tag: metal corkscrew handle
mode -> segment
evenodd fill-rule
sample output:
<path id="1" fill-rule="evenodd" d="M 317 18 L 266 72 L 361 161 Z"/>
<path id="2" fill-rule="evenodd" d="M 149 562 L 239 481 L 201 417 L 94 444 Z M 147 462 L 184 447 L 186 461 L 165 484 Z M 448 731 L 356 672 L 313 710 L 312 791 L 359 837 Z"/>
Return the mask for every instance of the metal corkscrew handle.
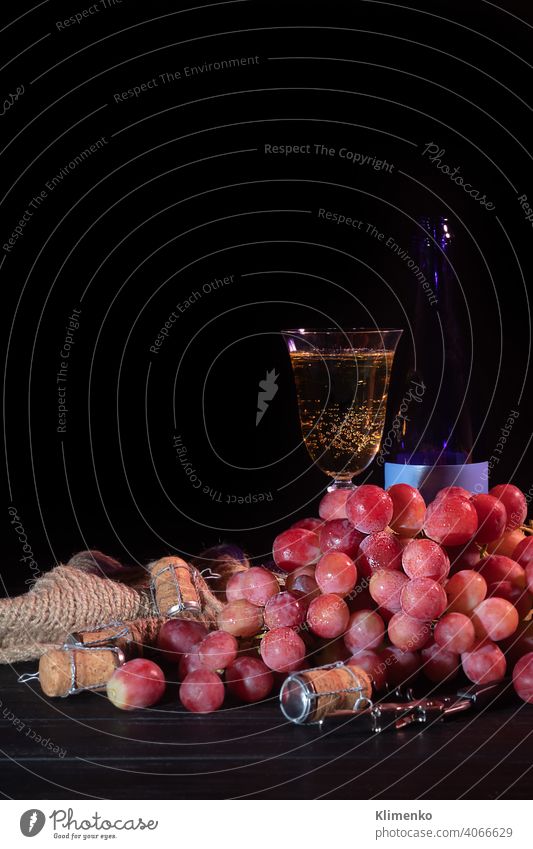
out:
<path id="1" fill-rule="evenodd" d="M 417 700 L 410 702 L 384 702 L 360 711 L 343 710 L 334 712 L 325 718 L 321 726 L 325 730 L 355 722 L 357 730 L 364 730 L 376 733 L 395 731 L 414 722 L 424 723 L 444 715 L 445 705 L 441 700 Z"/>
<path id="2" fill-rule="evenodd" d="M 436 697 L 402 702 L 384 702 L 375 704 L 370 708 L 358 711 L 343 710 L 335 711 L 323 720 L 320 727 L 327 731 L 335 727 L 348 726 L 353 721 L 357 730 L 379 733 L 386 731 L 397 731 L 412 725 L 427 725 L 434 721 L 463 712 L 480 710 L 512 695 L 512 688 L 508 679 L 494 684 L 466 686 L 455 693 Z"/>

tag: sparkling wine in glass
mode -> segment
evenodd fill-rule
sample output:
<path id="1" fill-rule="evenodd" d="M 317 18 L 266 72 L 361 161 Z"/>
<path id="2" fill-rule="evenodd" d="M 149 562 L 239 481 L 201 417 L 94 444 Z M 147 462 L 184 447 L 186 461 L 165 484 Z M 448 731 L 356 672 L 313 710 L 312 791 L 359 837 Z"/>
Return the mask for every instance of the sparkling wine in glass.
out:
<path id="1" fill-rule="evenodd" d="M 391 329 L 318 330 L 310 329 L 282 331 L 288 348 L 296 386 L 302 435 L 308 452 L 314 463 L 334 480 L 327 490 L 352 487 L 352 478 L 367 468 L 379 450 L 385 419 L 388 388 L 394 353 L 402 331 Z"/>

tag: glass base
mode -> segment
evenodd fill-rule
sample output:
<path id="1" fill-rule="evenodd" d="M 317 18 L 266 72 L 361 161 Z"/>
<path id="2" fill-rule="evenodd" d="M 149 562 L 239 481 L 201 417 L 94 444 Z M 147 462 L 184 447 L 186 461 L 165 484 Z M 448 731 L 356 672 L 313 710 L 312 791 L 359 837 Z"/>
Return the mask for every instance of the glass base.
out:
<path id="1" fill-rule="evenodd" d="M 355 489 L 352 478 L 347 479 L 334 479 L 332 483 L 327 487 L 327 492 L 330 492 L 341 489 Z"/>

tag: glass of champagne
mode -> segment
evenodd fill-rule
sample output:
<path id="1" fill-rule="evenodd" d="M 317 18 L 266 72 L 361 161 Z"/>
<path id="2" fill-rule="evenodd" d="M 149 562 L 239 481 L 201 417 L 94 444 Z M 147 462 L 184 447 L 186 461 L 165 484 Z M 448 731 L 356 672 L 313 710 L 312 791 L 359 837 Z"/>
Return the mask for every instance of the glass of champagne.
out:
<path id="1" fill-rule="evenodd" d="M 352 478 L 367 468 L 379 450 L 385 420 L 387 396 L 393 358 L 402 331 L 394 329 L 370 329 L 330 330 L 298 329 L 282 331 L 289 353 L 296 386 L 302 435 L 308 452 L 314 463 L 333 480 L 328 490 L 353 487 Z"/>

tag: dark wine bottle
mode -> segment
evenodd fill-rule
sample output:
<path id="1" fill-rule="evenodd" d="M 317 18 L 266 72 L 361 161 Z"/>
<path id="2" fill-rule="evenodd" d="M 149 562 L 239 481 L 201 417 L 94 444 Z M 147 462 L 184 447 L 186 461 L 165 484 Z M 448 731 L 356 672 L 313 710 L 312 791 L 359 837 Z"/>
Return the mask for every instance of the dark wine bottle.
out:
<path id="1" fill-rule="evenodd" d="M 459 486 L 476 493 L 488 491 L 488 466 L 486 462 L 472 462 L 472 426 L 468 401 L 469 365 L 469 333 L 466 304 L 454 267 L 455 237 L 448 219 L 442 216 L 420 218 L 412 254 L 406 261 L 412 273 L 416 294 L 411 303 L 413 350 L 406 376 L 405 389 L 392 426 L 382 444 L 381 456 L 385 461 L 385 487 L 398 483 L 407 483 L 420 489 L 428 502 L 444 486 Z M 404 341 L 408 342 L 409 333 L 404 333 Z"/>

